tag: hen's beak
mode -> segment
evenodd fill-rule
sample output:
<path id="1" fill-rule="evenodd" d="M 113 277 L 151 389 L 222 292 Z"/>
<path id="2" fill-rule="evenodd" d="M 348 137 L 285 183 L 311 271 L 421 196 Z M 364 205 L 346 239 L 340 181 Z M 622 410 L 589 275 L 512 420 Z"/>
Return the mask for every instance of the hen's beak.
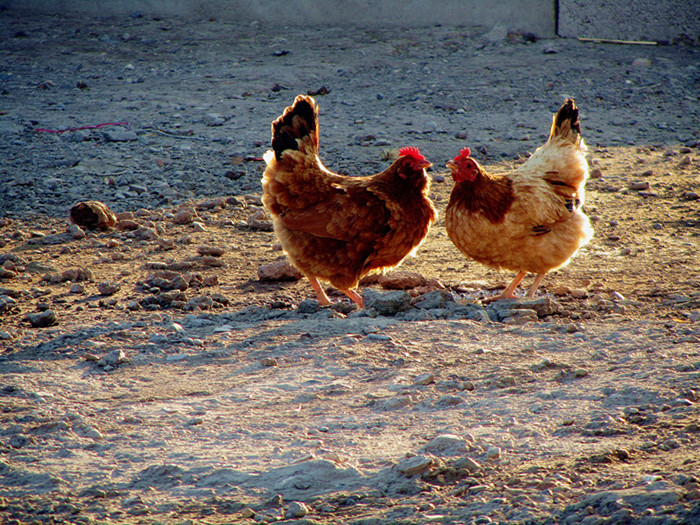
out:
<path id="1" fill-rule="evenodd" d="M 419 170 L 420 169 L 426 169 L 432 166 L 433 164 L 430 162 L 426 160 L 422 160 L 424 161 L 420 161 L 417 166 Z"/>
<path id="2" fill-rule="evenodd" d="M 451 160 L 446 163 L 446 167 L 452 171 L 456 170 L 458 168 L 456 163 L 452 160 Z"/>

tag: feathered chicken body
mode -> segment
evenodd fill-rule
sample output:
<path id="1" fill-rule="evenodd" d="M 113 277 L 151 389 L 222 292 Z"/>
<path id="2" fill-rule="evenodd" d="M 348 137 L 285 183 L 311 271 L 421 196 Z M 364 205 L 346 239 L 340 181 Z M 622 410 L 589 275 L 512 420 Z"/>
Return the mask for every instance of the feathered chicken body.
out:
<path id="1" fill-rule="evenodd" d="M 397 160 L 381 173 L 366 177 L 350 177 L 333 173 L 324 166 L 318 156 L 318 108 L 313 98 L 300 95 L 272 125 L 272 149 L 264 155 L 267 166 L 262 179 L 264 205 L 272 217 L 275 232 L 290 260 L 311 282 L 320 304 L 331 303 L 317 279 L 328 281 L 362 307 L 362 298 L 354 290 L 363 276 L 372 271 L 379 271 L 399 265 L 405 257 L 420 245 L 437 216 L 436 210 L 427 196 L 430 182 L 425 171 L 431 164 L 414 148 L 403 148 Z"/>
<path id="2" fill-rule="evenodd" d="M 585 156 L 586 148 L 581 134 L 578 109 L 572 99 L 567 99 L 554 117 L 549 138 L 529 159 L 512 173 L 505 175 L 491 175 L 471 157 L 469 149 L 465 149 L 447 165 L 455 181 L 446 212 L 445 221 L 448 234 L 453 243 L 466 255 L 489 267 L 512 270 L 518 272 L 515 278 L 497 299 L 513 297 L 513 292 L 527 273 L 538 274 L 526 296 L 533 297 L 545 273 L 567 264 L 580 247 L 589 242 L 593 233 L 588 219 L 582 211 L 585 182 L 588 176 L 588 168 Z"/>

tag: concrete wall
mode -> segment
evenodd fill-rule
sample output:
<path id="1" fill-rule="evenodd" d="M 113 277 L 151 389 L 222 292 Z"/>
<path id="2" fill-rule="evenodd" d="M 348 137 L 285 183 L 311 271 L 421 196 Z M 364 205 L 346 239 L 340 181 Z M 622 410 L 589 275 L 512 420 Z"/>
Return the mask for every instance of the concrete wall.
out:
<path id="1" fill-rule="evenodd" d="M 580 37 L 630 40 L 675 41 L 693 41 L 695 45 L 700 44 L 700 0 L 559 0 L 558 35 L 564 37 Z"/>
<path id="2" fill-rule="evenodd" d="M 0 0 L 6 7 L 46 13 L 78 13 L 92 15 L 127 14 L 139 11 L 146 15 L 183 15 L 203 17 L 213 16 L 221 20 L 239 20 L 244 23 L 258 20 L 264 23 L 298 25 L 310 25 L 325 24 L 339 26 L 345 25 L 417 27 L 437 24 L 473 26 L 477 25 L 490 27 L 499 23 L 509 28 L 533 33 L 542 37 L 554 37 L 555 25 L 554 0 L 504 0 L 497 2 L 487 2 L 476 0 L 256 0 Z"/>
<path id="3" fill-rule="evenodd" d="M 437 24 L 459 26 L 491 26 L 498 24 L 547 38 L 555 36 L 555 31 L 562 37 L 583 37 L 630 40 L 691 41 L 700 45 L 700 0 L 503 0 L 492 2 L 477 0 L 0 0 L 0 4 L 11 9 L 21 9 L 29 12 L 86 14 L 90 16 L 111 15 L 125 15 L 138 11 L 146 15 L 212 17 L 222 20 L 240 20 L 243 24 L 256 20 L 266 24 L 307 25 L 325 24 L 335 26 L 347 25 L 417 27 Z"/>

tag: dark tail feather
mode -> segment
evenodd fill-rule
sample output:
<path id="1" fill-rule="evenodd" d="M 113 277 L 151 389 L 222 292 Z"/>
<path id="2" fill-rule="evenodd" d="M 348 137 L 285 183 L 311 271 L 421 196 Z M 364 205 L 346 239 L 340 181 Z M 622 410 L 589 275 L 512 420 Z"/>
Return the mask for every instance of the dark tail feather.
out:
<path id="1" fill-rule="evenodd" d="M 314 99 L 304 95 L 300 95 L 295 98 L 293 105 L 286 108 L 283 114 L 272 123 L 272 145 L 277 161 L 281 160 L 282 154 L 285 150 L 308 150 L 309 146 L 315 154 L 318 150 L 318 109 Z"/>
<path id="2" fill-rule="evenodd" d="M 550 135 L 550 139 L 556 136 L 568 137 L 573 142 L 577 142 L 581 135 L 581 131 L 579 117 L 579 111 L 573 99 L 569 98 L 563 104 L 554 117 Z"/>

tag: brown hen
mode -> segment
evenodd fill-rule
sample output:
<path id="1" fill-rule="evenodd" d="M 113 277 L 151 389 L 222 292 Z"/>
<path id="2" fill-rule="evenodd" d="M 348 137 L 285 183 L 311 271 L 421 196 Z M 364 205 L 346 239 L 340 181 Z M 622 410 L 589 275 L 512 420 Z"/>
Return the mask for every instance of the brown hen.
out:
<path id="1" fill-rule="evenodd" d="M 264 205 L 272 217 L 275 232 L 290 260 L 309 280 L 316 293 L 319 304 L 328 306 L 331 302 L 318 281 L 328 281 L 363 308 L 363 298 L 354 290 L 362 277 L 371 272 L 395 267 L 421 244 L 438 215 L 427 194 L 431 183 L 424 169 L 432 165 L 414 148 L 402 148 L 397 159 L 385 170 L 377 175 L 361 177 L 344 176 L 329 171 L 322 163 L 318 155 L 318 109 L 314 98 L 301 95 L 272 124 L 272 149 L 264 155 L 267 166 L 262 179 Z"/>

